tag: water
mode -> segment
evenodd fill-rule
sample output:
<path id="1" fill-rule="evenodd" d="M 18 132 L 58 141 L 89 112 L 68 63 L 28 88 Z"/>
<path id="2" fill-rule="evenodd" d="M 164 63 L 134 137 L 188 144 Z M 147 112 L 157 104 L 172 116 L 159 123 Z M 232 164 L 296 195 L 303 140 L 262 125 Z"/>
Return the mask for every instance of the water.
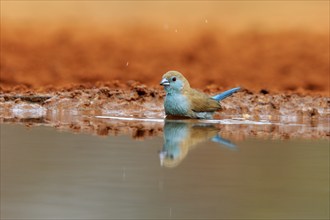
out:
<path id="1" fill-rule="evenodd" d="M 65 132 L 49 127 L 41 126 L 29 128 L 19 125 L 1 124 L 1 219 L 29 218 L 34 219 L 101 219 L 137 219 L 162 219 L 194 218 L 205 219 L 209 218 L 224 219 L 235 218 L 310 219 L 329 218 L 329 139 L 306 140 L 298 139 L 284 140 L 252 137 L 234 141 L 221 137 L 222 132 L 215 132 L 213 126 L 184 124 L 169 124 L 164 130 L 165 137 L 156 136 L 141 140 L 134 140 L 128 135 L 112 136 L 95 136 L 88 134 Z"/>

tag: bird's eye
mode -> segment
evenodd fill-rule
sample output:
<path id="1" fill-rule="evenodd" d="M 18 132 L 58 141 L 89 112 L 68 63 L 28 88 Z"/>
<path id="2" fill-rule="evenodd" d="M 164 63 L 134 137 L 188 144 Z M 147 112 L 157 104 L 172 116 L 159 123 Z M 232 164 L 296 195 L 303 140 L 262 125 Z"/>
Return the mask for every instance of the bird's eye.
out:
<path id="1" fill-rule="evenodd" d="M 173 77 L 172 80 L 173 81 L 175 82 L 176 81 L 176 77 Z"/>

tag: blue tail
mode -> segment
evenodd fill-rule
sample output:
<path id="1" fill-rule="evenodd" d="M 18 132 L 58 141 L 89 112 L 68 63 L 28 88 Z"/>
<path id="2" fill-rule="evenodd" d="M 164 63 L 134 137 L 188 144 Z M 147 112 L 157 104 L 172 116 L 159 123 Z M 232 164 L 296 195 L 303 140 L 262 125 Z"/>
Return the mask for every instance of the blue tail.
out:
<path id="1" fill-rule="evenodd" d="M 240 87 L 236 87 L 238 88 L 234 88 L 226 91 L 222 93 L 216 95 L 212 97 L 214 99 L 218 101 L 220 101 L 230 96 L 234 93 L 238 91 L 239 89 L 240 91 Z"/>

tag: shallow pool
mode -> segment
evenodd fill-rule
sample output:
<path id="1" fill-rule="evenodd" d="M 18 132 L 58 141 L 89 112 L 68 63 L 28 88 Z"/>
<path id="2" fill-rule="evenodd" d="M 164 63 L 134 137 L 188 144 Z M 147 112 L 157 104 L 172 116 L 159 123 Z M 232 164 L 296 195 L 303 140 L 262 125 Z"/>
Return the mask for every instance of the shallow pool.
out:
<path id="1" fill-rule="evenodd" d="M 41 126 L 29 128 L 16 124 L 1 124 L 1 218 L 6 219 L 28 218 L 33 219 L 101 219 L 125 219 L 192 218 L 205 219 L 209 218 L 224 219 L 234 218 L 309 219 L 329 218 L 329 139 L 304 140 L 297 138 L 286 140 L 251 137 L 232 140 L 222 137 L 221 131 L 215 131 L 212 126 L 199 125 L 173 124 L 164 129 L 163 135 L 158 135 L 141 140 L 134 140 L 129 135 L 109 136 L 101 136 L 79 133 L 63 132 L 51 127 Z"/>

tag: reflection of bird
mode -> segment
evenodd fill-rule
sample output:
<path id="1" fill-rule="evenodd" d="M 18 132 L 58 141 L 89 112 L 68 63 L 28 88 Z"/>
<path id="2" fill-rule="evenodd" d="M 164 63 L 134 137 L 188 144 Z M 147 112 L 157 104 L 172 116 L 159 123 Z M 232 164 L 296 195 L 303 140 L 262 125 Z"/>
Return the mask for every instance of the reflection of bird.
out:
<path id="1" fill-rule="evenodd" d="M 178 116 L 191 118 L 210 119 L 212 118 L 214 112 L 221 109 L 220 101 L 231 95 L 239 90 L 241 88 L 234 88 L 217 95 L 211 97 L 203 93 L 191 88 L 189 83 L 185 77 L 180 73 L 176 71 L 170 71 L 163 75 L 160 85 L 163 85 L 166 92 L 166 97 L 164 102 L 165 112 L 167 116 Z"/>
<path id="2" fill-rule="evenodd" d="M 168 167 L 174 167 L 178 165 L 186 156 L 189 150 L 191 150 L 194 146 L 198 144 L 206 141 L 210 139 L 215 142 L 222 144 L 229 148 L 234 149 L 237 147 L 229 141 L 222 138 L 218 135 L 219 129 L 209 124 L 195 124 L 191 122 L 175 121 L 170 121 L 166 120 L 164 127 L 164 143 L 163 148 L 160 154 L 161 165 Z"/>

